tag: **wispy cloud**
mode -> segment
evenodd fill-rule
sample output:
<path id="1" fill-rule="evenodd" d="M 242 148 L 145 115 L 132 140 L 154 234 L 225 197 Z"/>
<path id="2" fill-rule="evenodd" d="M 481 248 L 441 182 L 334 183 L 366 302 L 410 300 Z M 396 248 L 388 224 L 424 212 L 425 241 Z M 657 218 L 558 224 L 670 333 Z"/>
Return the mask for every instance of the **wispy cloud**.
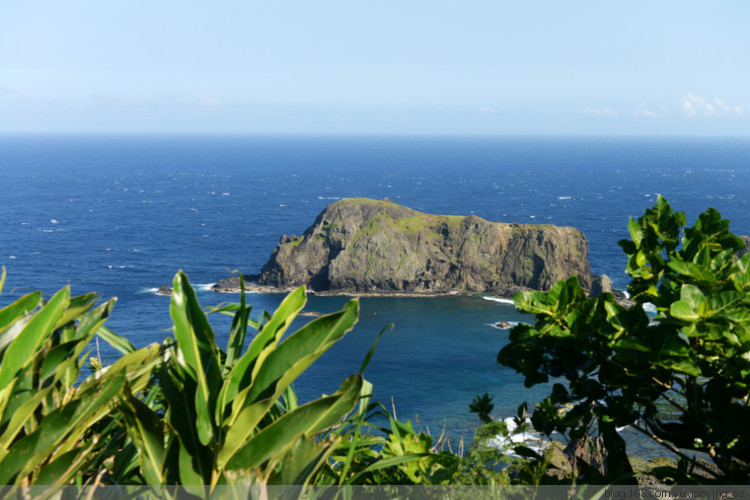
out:
<path id="1" fill-rule="evenodd" d="M 608 108 L 585 108 L 576 110 L 577 113 L 586 115 L 601 116 L 607 116 L 618 117 L 619 113 Z"/>
<path id="2" fill-rule="evenodd" d="M 638 118 L 639 118 L 643 117 L 653 119 L 658 117 L 659 115 L 656 113 L 648 109 L 644 108 L 633 111 L 633 115 Z"/>
<path id="3" fill-rule="evenodd" d="M 211 107 L 219 106 L 221 103 L 219 100 L 213 97 L 208 97 L 203 100 L 204 104 Z"/>
<path id="4" fill-rule="evenodd" d="M 687 114 L 692 116 L 696 116 L 700 115 L 704 116 L 725 115 L 745 115 L 745 106 L 742 104 L 729 104 L 724 100 L 719 98 L 709 99 L 694 95 L 693 93 L 689 93 L 685 96 L 681 98 L 680 105 L 681 109 Z"/>

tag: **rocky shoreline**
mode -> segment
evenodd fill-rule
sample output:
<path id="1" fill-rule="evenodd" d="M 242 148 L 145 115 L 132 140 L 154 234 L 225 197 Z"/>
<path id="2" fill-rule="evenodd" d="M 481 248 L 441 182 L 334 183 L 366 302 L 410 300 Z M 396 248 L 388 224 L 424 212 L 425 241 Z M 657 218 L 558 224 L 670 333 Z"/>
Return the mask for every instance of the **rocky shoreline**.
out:
<path id="1" fill-rule="evenodd" d="M 547 290 L 558 281 L 576 275 L 587 294 L 613 293 L 618 301 L 627 305 L 629 301 L 626 294 L 612 289 L 610 278 L 591 273 L 588 258 L 588 243 L 583 233 L 572 227 L 490 222 L 475 216 L 454 216 L 427 214 L 399 205 L 387 199 L 377 200 L 359 198 L 339 200 L 327 206 L 301 236 L 283 236 L 259 274 L 245 276 L 245 291 L 266 293 L 286 293 L 302 285 L 316 295 L 430 297 L 460 294 L 472 295 L 480 293 L 509 299 L 518 292 L 530 290 Z M 217 281 L 212 290 L 222 293 L 237 293 L 240 287 L 239 278 L 235 276 Z"/>

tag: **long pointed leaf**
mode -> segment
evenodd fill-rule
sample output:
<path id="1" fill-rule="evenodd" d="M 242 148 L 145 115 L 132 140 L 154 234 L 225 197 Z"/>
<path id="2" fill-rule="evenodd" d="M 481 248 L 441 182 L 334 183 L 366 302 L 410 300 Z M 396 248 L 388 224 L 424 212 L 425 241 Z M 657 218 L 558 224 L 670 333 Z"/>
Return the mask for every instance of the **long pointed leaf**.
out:
<path id="1" fill-rule="evenodd" d="M 34 352 L 39 348 L 45 337 L 51 334 L 55 325 L 63 314 L 69 302 L 69 287 L 66 286 L 59 291 L 41 310 L 35 313 L 33 318 L 11 343 L 6 350 L 0 370 L 0 387 L 4 386 L 25 366 L 31 361 Z"/>
<path id="2" fill-rule="evenodd" d="M 275 348 L 281 338 L 304 305 L 306 300 L 304 289 L 301 287 L 286 296 L 271 318 L 263 327 L 253 340 L 247 351 L 234 366 L 231 370 L 225 381 L 219 396 L 216 419 L 219 423 L 223 418 L 223 413 L 226 407 L 235 399 L 239 392 L 248 387 L 253 377 L 253 369 L 258 363 L 260 358 L 266 358 L 261 354 L 266 350 L 271 350 Z"/>
<path id="3" fill-rule="evenodd" d="M 226 423 L 228 427 L 224 444 L 217 457 L 217 463 L 222 468 L 256 431 L 256 427 L 264 415 L 289 385 L 329 348 L 347 332 L 352 329 L 358 318 L 359 302 L 353 299 L 340 312 L 318 318 L 290 336 L 269 355 L 257 377 L 252 384 L 234 399 L 232 413 Z"/>
<path id="4" fill-rule="evenodd" d="M 226 464 L 229 469 L 258 467 L 286 446 L 294 441 L 298 435 L 304 435 L 310 437 L 336 424 L 354 408 L 359 398 L 359 393 L 362 386 L 362 376 L 352 376 L 345 380 L 338 392 L 330 396 L 323 397 L 312 402 L 299 407 L 295 410 L 286 414 L 251 438 Z M 220 460 L 224 457 L 220 454 Z"/>
<path id="5" fill-rule="evenodd" d="M 97 335 L 114 348 L 123 354 L 128 354 L 136 350 L 132 343 L 127 339 L 113 332 L 106 327 L 102 326 L 97 331 Z"/>
<path id="6" fill-rule="evenodd" d="M 41 298 L 41 292 L 37 291 L 23 296 L 14 302 L 0 310 L 0 353 L 6 348 L 15 337 L 7 334 L 6 331 L 13 323 L 27 314 L 38 306 Z"/>
<path id="7" fill-rule="evenodd" d="M 207 445 L 214 437 L 215 428 L 214 417 L 216 398 L 221 387 L 221 377 L 214 334 L 209 323 L 185 274 L 181 270 L 174 278 L 170 307 L 170 311 L 174 324 L 174 334 L 178 344 L 178 361 L 197 384 L 195 399 L 197 418 L 196 425 L 201 442 Z"/>

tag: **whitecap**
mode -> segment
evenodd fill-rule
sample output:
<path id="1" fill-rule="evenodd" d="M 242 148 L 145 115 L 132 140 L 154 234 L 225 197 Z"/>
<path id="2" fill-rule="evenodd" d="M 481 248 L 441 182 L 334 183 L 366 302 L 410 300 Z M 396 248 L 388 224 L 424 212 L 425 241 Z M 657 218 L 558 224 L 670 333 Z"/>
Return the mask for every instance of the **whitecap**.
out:
<path id="1" fill-rule="evenodd" d="M 643 308 L 645 312 L 657 313 L 657 309 L 655 305 L 649 302 L 643 304 Z"/>
<path id="2" fill-rule="evenodd" d="M 573 198 L 570 196 L 558 196 L 558 200 L 570 200 Z"/>
<path id="3" fill-rule="evenodd" d="M 502 326 L 498 324 L 502 322 L 488 323 L 485 325 L 498 330 L 508 330 L 518 325 L 520 323 L 513 321 L 506 321 L 504 322 L 508 324 L 508 326 Z"/>
<path id="4" fill-rule="evenodd" d="M 42 230 L 42 232 L 48 233 L 52 233 L 55 231 L 50 229 L 49 229 L 46 229 Z"/>
<path id="5" fill-rule="evenodd" d="M 216 283 L 214 282 L 215 283 L 197 284 L 193 285 L 198 289 L 202 291 L 213 291 L 213 287 L 214 287 Z"/>
<path id="6" fill-rule="evenodd" d="M 58 224 L 59 222 L 55 219 L 50 219 L 50 221 L 49 222 L 53 224 Z"/>
<path id="7" fill-rule="evenodd" d="M 507 428 L 510 433 L 509 437 L 498 435 L 489 440 L 489 445 L 501 450 L 505 450 L 510 447 L 506 452 L 509 456 L 519 458 L 513 451 L 512 447 L 516 445 L 523 445 L 541 454 L 550 444 L 549 442 L 544 440 L 541 433 L 534 431 L 527 431 L 515 433 L 518 426 L 513 416 L 504 419 Z M 530 423 L 530 419 L 526 419 L 524 423 Z"/>
<path id="8" fill-rule="evenodd" d="M 17 257 L 14 255 L 10 255 L 9 258 L 11 260 L 16 260 Z"/>
<path id="9" fill-rule="evenodd" d="M 490 296 L 483 296 L 482 298 L 485 300 L 507 304 L 514 305 L 514 303 L 512 299 L 503 298 Z"/>

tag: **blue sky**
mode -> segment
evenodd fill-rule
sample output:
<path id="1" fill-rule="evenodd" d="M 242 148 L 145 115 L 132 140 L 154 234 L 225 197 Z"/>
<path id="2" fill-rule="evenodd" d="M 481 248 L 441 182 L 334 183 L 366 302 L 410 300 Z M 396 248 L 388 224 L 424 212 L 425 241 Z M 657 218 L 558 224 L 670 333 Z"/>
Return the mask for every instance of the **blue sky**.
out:
<path id="1" fill-rule="evenodd" d="M 3 0 L 0 4 L 0 132 L 241 133 L 550 134 L 676 135 L 750 135 L 750 0 L 692 1 L 687 0 L 631 1 L 455 1 L 423 0 L 261 2 L 218 0 L 214 2 L 157 1 Z"/>

